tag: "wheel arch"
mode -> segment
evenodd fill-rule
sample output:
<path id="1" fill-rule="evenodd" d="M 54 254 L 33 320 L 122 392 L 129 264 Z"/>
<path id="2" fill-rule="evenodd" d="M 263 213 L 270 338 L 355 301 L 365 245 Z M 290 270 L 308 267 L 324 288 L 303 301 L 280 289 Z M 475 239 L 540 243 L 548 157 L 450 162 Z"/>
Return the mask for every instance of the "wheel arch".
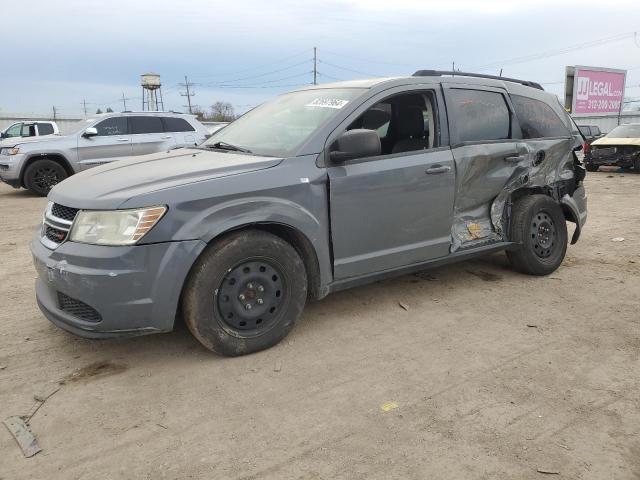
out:
<path id="1" fill-rule="evenodd" d="M 34 163 L 40 160 L 51 160 L 56 162 L 60 164 L 65 170 L 68 176 L 74 175 L 74 171 L 69 162 L 64 155 L 57 153 L 40 153 L 38 154 L 34 154 L 28 157 L 25 161 L 21 169 L 20 175 L 19 177 L 21 186 L 24 188 L 25 186 L 24 178 L 27 168 Z"/>

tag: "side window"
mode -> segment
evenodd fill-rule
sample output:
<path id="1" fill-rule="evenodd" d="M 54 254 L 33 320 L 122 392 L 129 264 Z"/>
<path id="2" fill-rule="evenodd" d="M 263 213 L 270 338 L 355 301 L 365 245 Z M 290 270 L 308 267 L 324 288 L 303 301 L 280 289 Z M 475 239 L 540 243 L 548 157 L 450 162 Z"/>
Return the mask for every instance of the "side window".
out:
<path id="1" fill-rule="evenodd" d="M 416 91 L 392 96 L 372 106 L 353 122 L 347 129 L 367 129 L 376 131 L 381 141 L 381 154 L 385 155 L 424 150 L 438 145 L 435 126 L 436 113 L 433 92 L 427 91 Z"/>
<path id="2" fill-rule="evenodd" d="M 566 126 L 550 106 L 541 101 L 526 97 L 517 95 L 511 95 L 511 97 L 516 114 L 518 118 L 524 139 L 528 139 L 548 137 L 560 137 L 569 136 L 570 133 Z"/>
<path id="3" fill-rule="evenodd" d="M 37 124 L 38 128 L 38 134 L 41 135 L 50 135 L 54 133 L 54 130 L 52 125 L 47 123 L 39 123 Z"/>
<path id="4" fill-rule="evenodd" d="M 128 119 L 131 123 L 131 134 L 143 134 L 162 133 L 164 130 L 162 121 L 160 117 L 152 116 L 133 116 Z"/>
<path id="5" fill-rule="evenodd" d="M 591 134 L 591 132 L 590 127 L 586 126 L 578 126 L 579 131 L 585 136 L 590 136 Z"/>
<path id="6" fill-rule="evenodd" d="M 99 136 L 127 135 L 127 117 L 113 117 L 104 120 L 96 125 L 94 126 L 97 130 Z"/>
<path id="7" fill-rule="evenodd" d="M 35 124 L 23 124 L 21 135 L 23 137 L 31 137 L 36 136 L 36 131 Z"/>
<path id="8" fill-rule="evenodd" d="M 598 126 L 595 126 L 591 127 L 591 128 L 593 136 L 600 136 L 601 134 L 601 132 Z"/>
<path id="9" fill-rule="evenodd" d="M 195 131 L 195 128 L 190 124 L 185 119 L 177 117 L 163 117 L 162 121 L 164 125 L 164 132 L 184 132 Z"/>
<path id="10" fill-rule="evenodd" d="M 18 123 L 13 125 L 6 131 L 6 136 L 9 137 L 16 137 L 21 136 L 22 128 L 23 124 L 22 123 Z"/>
<path id="11" fill-rule="evenodd" d="M 510 113 L 504 97 L 501 93 L 487 91 L 460 89 L 449 89 L 447 107 L 460 142 L 495 140 L 510 139 Z"/>

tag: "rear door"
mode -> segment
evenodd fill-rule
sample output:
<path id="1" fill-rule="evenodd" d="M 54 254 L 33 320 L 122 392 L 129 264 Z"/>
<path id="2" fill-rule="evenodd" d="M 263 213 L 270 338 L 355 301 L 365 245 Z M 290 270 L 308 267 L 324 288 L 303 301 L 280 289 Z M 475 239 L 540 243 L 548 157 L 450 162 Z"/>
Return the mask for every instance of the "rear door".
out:
<path id="1" fill-rule="evenodd" d="M 164 131 L 172 135 L 178 147 L 197 146 L 196 130 L 190 123 L 183 118 L 179 117 L 163 117 L 162 119 L 164 127 Z"/>
<path id="2" fill-rule="evenodd" d="M 125 159 L 131 156 L 132 152 L 131 135 L 128 134 L 128 126 L 127 117 L 123 116 L 114 116 L 101 121 L 94 126 L 99 134 L 95 136 L 86 137 L 79 134 L 78 141 L 78 162 L 82 170 L 98 165 L 114 161 Z"/>
<path id="3" fill-rule="evenodd" d="M 130 116 L 129 121 L 132 138 L 133 155 L 140 155 L 165 151 L 175 148 L 176 142 L 173 134 L 169 132 L 165 132 L 163 122 L 161 116 L 150 115 L 146 116 Z"/>
<path id="4" fill-rule="evenodd" d="M 503 190 L 520 166 L 526 164 L 529 152 L 526 144 L 516 137 L 520 136 L 517 122 L 507 92 L 501 88 L 483 87 L 472 85 L 455 84 L 444 87 L 451 138 L 453 156 L 455 161 L 456 173 L 455 202 L 452 226 L 453 251 L 484 245 L 501 240 L 500 232 L 496 230 L 492 221 L 491 210 L 494 201 Z"/>

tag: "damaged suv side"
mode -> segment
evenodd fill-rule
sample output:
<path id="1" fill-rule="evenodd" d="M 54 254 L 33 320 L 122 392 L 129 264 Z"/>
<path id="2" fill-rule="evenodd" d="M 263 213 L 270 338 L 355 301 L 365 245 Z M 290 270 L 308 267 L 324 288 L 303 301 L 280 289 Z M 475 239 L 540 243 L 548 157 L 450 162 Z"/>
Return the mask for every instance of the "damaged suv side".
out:
<path id="1" fill-rule="evenodd" d="M 561 266 L 568 244 L 567 221 L 576 223 L 571 243 L 576 243 L 586 219 L 585 170 L 575 154 L 583 138 L 556 99 L 532 82 L 454 72 L 419 71 L 411 77 L 352 81 L 307 88 L 277 97 L 253 110 L 214 135 L 200 147 L 182 149 L 98 167 L 68 179 L 51 191 L 43 225 L 30 245 L 39 279 L 35 282 L 38 302 L 45 315 L 59 327 L 85 337 L 109 337 L 170 331 L 180 313 L 196 338 L 208 349 L 227 355 L 240 355 L 270 347 L 288 335 L 309 299 L 319 299 L 331 292 L 384 278 L 504 250 L 517 271 L 544 276 Z"/>

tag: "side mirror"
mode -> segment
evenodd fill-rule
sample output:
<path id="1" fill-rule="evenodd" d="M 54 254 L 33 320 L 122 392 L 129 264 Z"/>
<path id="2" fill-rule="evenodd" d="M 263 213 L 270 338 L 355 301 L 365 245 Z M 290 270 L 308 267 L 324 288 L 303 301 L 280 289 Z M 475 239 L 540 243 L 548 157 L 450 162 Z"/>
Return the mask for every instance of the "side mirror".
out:
<path id="1" fill-rule="evenodd" d="M 365 129 L 354 129 L 344 132 L 334 143 L 330 154 L 330 158 L 333 162 L 340 163 L 350 159 L 376 156 L 381 154 L 381 144 L 380 139 L 376 131 Z"/>
<path id="2" fill-rule="evenodd" d="M 96 136 L 98 135 L 97 129 L 94 127 L 90 127 L 86 128 L 82 136 L 86 138 Z"/>

